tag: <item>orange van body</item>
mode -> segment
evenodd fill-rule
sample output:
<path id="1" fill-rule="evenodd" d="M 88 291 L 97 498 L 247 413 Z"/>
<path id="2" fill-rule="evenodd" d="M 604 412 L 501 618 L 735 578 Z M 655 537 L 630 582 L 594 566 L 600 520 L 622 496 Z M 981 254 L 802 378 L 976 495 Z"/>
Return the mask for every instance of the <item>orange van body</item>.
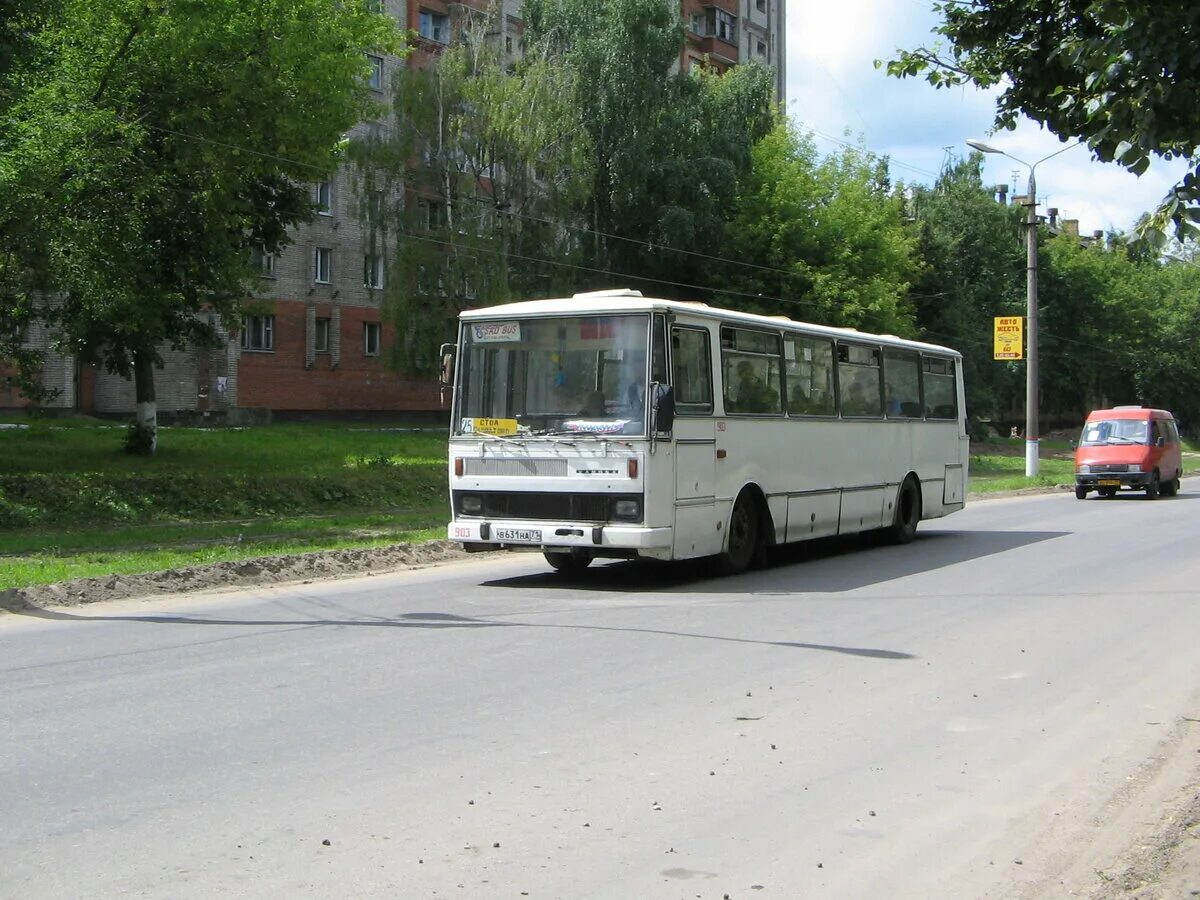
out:
<path id="1" fill-rule="evenodd" d="M 1114 496 L 1119 489 L 1143 491 L 1151 500 L 1161 495 L 1172 496 L 1178 492 L 1182 467 L 1181 443 L 1177 426 L 1171 413 L 1165 410 L 1127 406 L 1092 411 L 1087 419 L 1075 452 L 1075 490 L 1077 499 L 1086 499 L 1089 492 L 1095 491 L 1102 497 Z"/>

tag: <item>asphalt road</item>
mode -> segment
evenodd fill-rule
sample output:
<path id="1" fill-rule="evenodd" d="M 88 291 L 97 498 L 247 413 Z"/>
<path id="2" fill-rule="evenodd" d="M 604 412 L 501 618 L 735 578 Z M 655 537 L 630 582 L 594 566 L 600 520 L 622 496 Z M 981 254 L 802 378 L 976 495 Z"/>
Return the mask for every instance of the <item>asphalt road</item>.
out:
<path id="1" fill-rule="evenodd" d="M 1194 769 L 1200 703 L 1200 564 L 1194 551 L 1200 485 L 1191 480 L 1177 499 L 1076 500 L 1065 493 L 982 502 L 922 529 L 907 548 L 834 541 L 790 554 L 768 570 L 722 580 L 703 566 L 598 565 L 573 581 L 550 574 L 538 556 L 508 556 L 377 577 L 143 603 L 132 602 L 0 617 L 0 896 L 8 897 L 781 898 L 1060 897 L 1111 847 L 1114 823 Z"/>

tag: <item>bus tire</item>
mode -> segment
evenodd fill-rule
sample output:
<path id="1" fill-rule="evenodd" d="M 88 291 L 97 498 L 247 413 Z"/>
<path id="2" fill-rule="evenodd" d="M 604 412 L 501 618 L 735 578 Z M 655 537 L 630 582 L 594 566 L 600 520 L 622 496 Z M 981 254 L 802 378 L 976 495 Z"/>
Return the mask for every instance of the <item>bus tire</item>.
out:
<path id="1" fill-rule="evenodd" d="M 746 571 L 755 560 L 763 555 L 764 549 L 761 533 L 761 518 L 757 501 L 749 491 L 743 491 L 736 501 L 729 522 L 726 549 L 718 555 L 718 563 L 723 574 L 730 575 L 739 574 Z"/>
<path id="2" fill-rule="evenodd" d="M 886 531 L 889 542 L 897 544 L 907 544 L 914 539 L 922 513 L 922 503 L 919 482 L 915 477 L 909 476 L 900 486 L 897 496 L 893 523 Z"/>
<path id="3" fill-rule="evenodd" d="M 592 553 L 585 550 L 572 549 L 563 551 L 544 551 L 544 557 L 549 565 L 557 571 L 564 574 L 575 574 L 581 572 L 588 567 L 594 558 Z"/>

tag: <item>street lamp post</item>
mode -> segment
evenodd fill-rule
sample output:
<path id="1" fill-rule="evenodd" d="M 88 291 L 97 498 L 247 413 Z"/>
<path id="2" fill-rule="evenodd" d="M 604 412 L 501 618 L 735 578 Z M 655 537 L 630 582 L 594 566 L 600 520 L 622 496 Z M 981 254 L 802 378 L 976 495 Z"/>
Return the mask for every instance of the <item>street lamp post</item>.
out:
<path id="1" fill-rule="evenodd" d="M 1039 383 L 1038 312 L 1038 256 L 1035 170 L 1037 165 L 1077 145 L 1073 143 L 1031 164 L 978 140 L 966 140 L 967 145 L 983 153 L 1003 155 L 1027 167 L 1029 171 L 1027 196 L 1024 203 L 1026 207 L 1027 291 L 1027 315 L 1026 319 L 1027 353 L 1025 456 L 1025 474 L 1028 479 L 1037 476 L 1039 471 L 1039 404 L 1038 387 Z"/>

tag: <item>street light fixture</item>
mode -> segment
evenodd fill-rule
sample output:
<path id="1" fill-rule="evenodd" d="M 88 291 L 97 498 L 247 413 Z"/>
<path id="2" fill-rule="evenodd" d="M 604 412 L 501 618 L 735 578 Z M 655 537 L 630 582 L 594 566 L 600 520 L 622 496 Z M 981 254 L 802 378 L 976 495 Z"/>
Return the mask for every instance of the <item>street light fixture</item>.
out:
<path id="1" fill-rule="evenodd" d="M 1025 454 L 1025 474 L 1028 479 L 1037 476 L 1039 471 L 1038 326 L 1038 259 L 1035 169 L 1039 164 L 1076 146 L 1080 142 L 1075 142 L 1033 163 L 1029 163 L 982 141 L 970 139 L 965 141 L 968 146 L 985 154 L 999 154 L 1025 166 L 1029 169 L 1028 189 L 1024 204 L 1027 208 L 1026 220 L 1027 276 L 1027 360 Z"/>

